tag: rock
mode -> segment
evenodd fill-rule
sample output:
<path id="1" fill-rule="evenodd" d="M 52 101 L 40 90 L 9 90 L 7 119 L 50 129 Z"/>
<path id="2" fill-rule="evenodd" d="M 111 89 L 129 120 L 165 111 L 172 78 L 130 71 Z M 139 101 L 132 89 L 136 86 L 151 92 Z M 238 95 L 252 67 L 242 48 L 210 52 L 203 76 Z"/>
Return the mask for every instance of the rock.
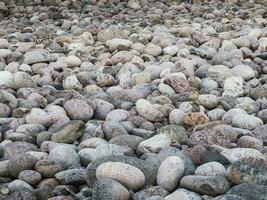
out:
<path id="1" fill-rule="evenodd" d="M 266 52 L 267 46 L 267 37 L 262 37 L 264 38 L 259 39 L 259 43 L 258 50 L 261 52 Z"/>
<path id="2" fill-rule="evenodd" d="M 108 102 L 101 99 L 97 99 L 95 100 L 96 108 L 94 112 L 94 117 L 98 119 L 104 120 L 109 112 L 115 109 L 114 105 Z"/>
<path id="3" fill-rule="evenodd" d="M 104 122 L 104 124 L 102 126 L 103 131 L 105 134 L 105 135 L 108 139 L 109 140 L 117 136 L 122 135 L 128 135 L 128 133 L 126 129 L 118 122 L 114 121 L 106 121 L 108 122 Z"/>
<path id="4" fill-rule="evenodd" d="M 144 50 L 144 53 L 147 54 L 154 56 L 157 56 L 161 54 L 162 52 L 162 51 L 161 47 L 153 44 L 154 43 L 149 43 Z"/>
<path id="5" fill-rule="evenodd" d="M 126 186 L 126 187 L 135 191 L 140 189 L 144 186 L 145 182 L 145 176 L 142 171 L 141 171 L 137 168 L 131 165 L 119 162 L 107 162 L 102 164 L 98 167 L 96 171 L 96 175 L 97 179 L 106 178 L 110 178 L 115 180 Z M 117 173 L 117 172 L 121 172 L 122 173 Z"/>
<path id="6" fill-rule="evenodd" d="M 232 124 L 232 120 L 234 116 L 241 114 L 241 115 L 245 115 L 247 114 L 246 111 L 245 111 L 242 109 L 236 108 L 234 108 L 232 109 L 225 113 L 225 114 L 222 119 L 224 123 L 228 124 Z"/>
<path id="7" fill-rule="evenodd" d="M 26 52 L 24 56 L 24 61 L 22 61 L 26 64 L 32 64 L 39 63 L 48 62 L 49 60 L 49 55 L 46 53 L 41 51 L 35 50 L 34 51 L 30 51 Z"/>
<path id="8" fill-rule="evenodd" d="M 50 126 L 55 123 L 61 119 L 66 117 L 66 113 L 63 108 L 55 105 L 50 106 L 52 107 L 48 107 L 44 110 L 37 108 L 33 108 L 29 114 L 25 117 L 27 123 L 30 124 L 40 124 L 46 126 Z"/>
<path id="9" fill-rule="evenodd" d="M 12 193 L 7 197 L 6 198 L 5 200 L 21 200 L 19 199 L 28 200 L 35 200 L 37 199 L 36 196 L 32 190 L 31 188 L 31 190 L 27 188 L 23 187 L 20 190 L 16 191 L 15 191 Z M 22 189 L 24 190 L 21 190 Z"/>
<path id="10" fill-rule="evenodd" d="M 182 125 L 184 121 L 185 115 L 186 115 L 185 112 L 179 109 L 174 109 L 170 112 L 169 117 L 169 123 L 171 124 Z"/>
<path id="11" fill-rule="evenodd" d="M 176 156 L 171 156 L 169 157 L 163 161 L 158 170 L 157 175 L 157 185 L 161 186 L 168 191 L 174 191 L 177 186 L 184 173 L 185 167 L 183 160 L 180 157 Z"/>
<path id="12" fill-rule="evenodd" d="M 180 186 L 187 189 L 197 192 L 201 194 L 213 196 L 217 196 L 221 194 L 225 194 L 230 188 L 230 184 L 226 178 L 219 176 L 192 176 L 188 175 L 190 176 L 186 176 L 181 179 Z"/>
<path id="13" fill-rule="evenodd" d="M 85 170 L 80 168 L 81 169 L 77 168 L 75 169 L 71 169 L 59 172 L 55 174 L 56 179 L 57 179 L 63 184 L 76 184 L 83 183 L 85 180 Z"/>
<path id="14" fill-rule="evenodd" d="M 98 32 L 97 36 L 97 40 L 100 41 L 104 42 L 110 40 L 114 38 L 124 38 L 124 32 L 121 30 L 116 26 L 111 26 Z"/>
<path id="15" fill-rule="evenodd" d="M 77 148 L 79 149 L 77 150 L 80 150 L 84 148 L 95 148 L 103 144 L 107 144 L 108 142 L 105 140 L 101 138 L 89 138 L 85 140 L 80 143 Z"/>
<path id="16" fill-rule="evenodd" d="M 199 100 L 198 98 L 200 105 L 201 105 L 205 107 L 206 108 L 210 109 L 214 108 L 218 105 L 219 101 L 218 97 L 214 95 L 206 95 L 202 94 L 204 95 L 199 95 Z"/>
<path id="17" fill-rule="evenodd" d="M 55 142 L 64 143 L 72 143 L 81 137 L 84 133 L 85 128 L 85 124 L 81 121 L 77 120 L 74 120 L 62 126 L 59 131 L 55 133 L 51 136 L 51 140 Z"/>
<path id="18" fill-rule="evenodd" d="M 228 71 L 230 77 L 231 76 L 237 76 L 242 77 L 245 81 L 246 79 L 246 81 L 251 79 L 255 77 L 255 73 L 253 69 L 249 66 L 245 65 L 238 65 L 234 67 Z"/>
<path id="19" fill-rule="evenodd" d="M 122 150 L 119 146 L 112 144 L 101 144 L 103 145 L 99 145 L 95 150 L 94 155 L 95 158 L 93 160 L 101 158 L 106 156 L 115 155 L 124 155 L 123 151 Z"/>
<path id="20" fill-rule="evenodd" d="M 230 126 L 228 125 L 218 125 L 210 129 L 205 130 L 205 129 L 194 132 L 193 132 L 189 138 L 188 143 L 189 144 L 193 146 L 199 144 L 204 146 L 207 147 L 211 145 L 215 144 L 226 147 L 230 147 L 231 141 L 236 141 L 237 139 L 237 135 L 238 135 L 237 131 Z"/>
<path id="21" fill-rule="evenodd" d="M 131 61 L 133 58 L 133 56 L 131 52 L 127 51 L 119 51 L 118 53 L 114 54 L 111 58 L 112 63 L 115 64 L 121 63 L 124 64 L 127 62 Z"/>
<path id="22" fill-rule="evenodd" d="M 179 189 L 165 197 L 164 200 L 201 200 L 201 196 L 194 192 L 184 189 Z"/>
<path id="23" fill-rule="evenodd" d="M 96 200 L 108 200 L 106 199 L 115 200 L 129 200 L 130 196 L 129 192 L 123 185 L 116 181 L 111 179 L 106 178 L 104 179 L 100 179 L 95 182 L 92 193 L 92 198 Z"/>
<path id="24" fill-rule="evenodd" d="M 106 121 L 117 121 L 119 122 L 127 120 L 130 116 L 130 113 L 129 112 L 122 109 L 116 109 L 111 111 L 107 114 L 106 119 Z"/>
<path id="25" fill-rule="evenodd" d="M 110 51 L 112 52 L 118 49 L 119 50 L 125 50 L 129 48 L 132 44 L 132 42 L 128 40 L 119 38 L 114 38 L 105 42 L 105 45 L 108 46 Z"/>
<path id="26" fill-rule="evenodd" d="M 239 196 L 235 195 L 231 195 L 225 194 L 227 195 L 222 195 L 212 199 L 217 200 L 242 200 L 244 199 Z"/>
<path id="27" fill-rule="evenodd" d="M 163 54 L 167 55 L 171 55 L 172 56 L 176 55 L 179 49 L 178 47 L 174 46 L 167 46 L 169 47 L 165 47 L 163 50 Z"/>
<path id="28" fill-rule="evenodd" d="M 185 170 L 184 175 L 186 175 L 193 174 L 195 170 L 195 167 L 191 159 L 188 154 L 184 151 L 182 149 L 182 151 L 174 147 L 167 147 L 158 152 L 160 153 L 155 155 L 149 156 L 146 160 L 147 164 L 152 165 L 150 166 L 156 165 L 150 170 L 156 170 L 156 174 L 158 170 L 158 169 L 164 160 L 168 158 L 170 156 L 176 156 L 180 157 L 183 161 L 185 166 Z"/>
<path id="29" fill-rule="evenodd" d="M 241 137 L 240 137 L 237 143 L 237 146 L 243 148 L 252 148 L 256 149 L 261 147 L 263 146 L 263 142 L 260 140 L 256 138 L 249 136 L 243 136 Z"/>
<path id="30" fill-rule="evenodd" d="M 23 181 L 24 181 L 29 184 L 33 186 L 37 185 L 41 180 L 42 178 L 41 174 L 35 171 L 31 170 L 23 170 L 25 171 L 21 171 L 19 174 L 18 178 Z"/>
<path id="31" fill-rule="evenodd" d="M 27 183 L 21 180 L 20 180 L 17 179 L 13 181 L 8 184 L 8 187 L 11 193 L 12 192 L 24 190 L 33 190 L 33 187 L 31 186 Z"/>
<path id="32" fill-rule="evenodd" d="M 80 164 L 80 160 L 78 155 L 71 147 L 60 145 L 58 145 L 54 147 L 49 153 L 48 159 L 55 162 L 62 164 L 65 167 L 63 168 L 67 168 L 71 166 L 76 166 Z"/>
<path id="33" fill-rule="evenodd" d="M 63 88 L 66 90 L 82 90 L 82 88 L 83 88 L 81 84 L 75 75 L 70 75 L 72 76 L 69 76 L 63 80 Z"/>
<path id="34" fill-rule="evenodd" d="M 81 65 L 81 61 L 78 57 L 74 56 L 68 56 L 65 60 L 65 62 L 69 68 L 79 67 Z"/>
<path id="35" fill-rule="evenodd" d="M 136 109 L 138 113 L 138 114 L 144 117 L 148 120 L 154 122 L 161 121 L 163 117 L 163 114 L 159 111 L 154 108 L 153 108 L 152 104 L 148 101 L 144 99 L 139 99 L 136 103 Z"/>
<path id="36" fill-rule="evenodd" d="M 255 129 L 251 132 L 249 134 L 250 136 L 255 137 L 262 141 L 263 143 L 267 143 L 267 130 L 266 132 L 267 128 L 267 125 L 263 125 Z"/>
<path id="37" fill-rule="evenodd" d="M 154 153 L 158 152 L 165 147 L 166 147 L 170 146 L 171 142 L 171 139 L 169 135 L 165 134 L 158 134 L 148 139 L 143 141 L 138 145 L 137 152 L 140 154 L 148 153 L 152 152 Z"/>
<path id="38" fill-rule="evenodd" d="M 77 99 L 73 99 L 68 101 L 64 104 L 64 109 L 65 109 L 67 113 L 70 118 L 70 119 L 75 120 L 81 120 L 86 122 L 92 118 L 94 114 L 94 111 L 92 107 L 85 102 L 81 100 Z"/>
<path id="39" fill-rule="evenodd" d="M 222 120 L 223 116 L 225 115 L 226 111 L 220 108 L 216 108 L 208 112 L 207 113 L 208 118 L 212 121 L 215 121 Z"/>
<path id="40" fill-rule="evenodd" d="M 96 81 L 98 82 L 96 82 L 98 86 L 102 87 L 111 86 L 115 84 L 115 81 L 112 75 L 108 74 L 101 74 L 97 76 Z"/>
<path id="41" fill-rule="evenodd" d="M 182 126 L 170 125 L 166 125 L 168 126 L 164 126 L 158 130 L 158 133 L 161 134 L 168 134 L 171 138 L 172 144 L 179 144 L 177 145 L 185 144 L 187 142 L 188 138 L 186 131 Z"/>
<path id="42" fill-rule="evenodd" d="M 141 7 L 138 2 L 139 1 L 133 0 L 129 0 L 127 6 L 128 7 L 134 10 L 138 10 L 142 8 Z"/>
<path id="43" fill-rule="evenodd" d="M 11 87 L 16 89 L 29 87 L 32 88 L 36 87 L 36 83 L 35 82 L 31 76 L 25 72 L 17 72 L 14 74 L 12 86 Z"/>
<path id="44" fill-rule="evenodd" d="M 204 124 L 208 122 L 209 122 L 209 118 L 204 114 L 206 113 L 200 112 L 194 112 L 190 113 L 187 113 L 184 119 L 184 123 L 188 125 L 192 126 L 200 124 Z"/>
<path id="45" fill-rule="evenodd" d="M 156 196 L 164 197 L 168 195 L 170 193 L 161 187 L 159 186 L 151 186 L 153 187 L 149 187 L 144 189 L 137 192 L 133 195 L 133 200 L 140 200 L 147 199 L 151 197 Z"/>
<path id="46" fill-rule="evenodd" d="M 55 174 L 59 172 L 64 170 L 64 165 L 57 162 L 58 161 L 52 161 L 47 159 L 43 159 L 39 161 L 38 161 L 35 166 L 35 171 L 40 173 L 43 176 L 41 177 L 49 178 L 54 177 Z"/>
<path id="47" fill-rule="evenodd" d="M 0 58 L 5 58 L 11 55 L 12 52 L 8 49 L 0 49 Z"/>
<path id="48" fill-rule="evenodd" d="M 201 78 L 201 81 L 200 85 L 202 90 L 206 92 L 208 92 L 212 90 L 216 90 L 218 87 L 218 83 L 215 81 L 209 78 L 203 78 L 202 80 Z"/>
<path id="49" fill-rule="evenodd" d="M 25 154 L 26 152 L 33 151 L 37 151 L 37 147 L 36 145 L 24 142 L 16 141 L 18 142 L 12 142 L 4 145 L 4 149 L 3 147 L 4 153 L 4 158 L 10 160 L 13 156 L 21 154 Z"/>
<path id="50" fill-rule="evenodd" d="M 177 94 L 178 93 L 184 92 L 188 90 L 189 90 L 190 86 L 187 80 L 182 77 L 173 75 L 172 75 L 165 77 L 164 82 L 165 83 L 173 88 Z"/>
<path id="51" fill-rule="evenodd" d="M 2 103 L 0 103 L 0 117 L 5 117 L 3 118 L 8 117 L 9 117 L 11 113 L 11 109 L 6 105 Z"/>
<path id="52" fill-rule="evenodd" d="M 252 98 L 256 99 L 265 98 L 267 97 L 267 93 L 266 90 L 267 86 L 265 83 L 264 85 L 260 85 L 254 88 L 251 92 L 251 94 Z"/>
<path id="53" fill-rule="evenodd" d="M 241 197 L 242 199 L 246 200 L 255 199 L 260 200 L 264 200 L 266 196 L 267 192 L 266 192 L 267 187 L 263 185 L 257 185 L 249 183 L 243 183 L 245 184 L 240 184 L 233 187 L 229 190 L 227 194 L 230 195 L 236 195 Z"/>
<path id="54" fill-rule="evenodd" d="M 117 136 L 113 138 L 109 141 L 109 143 L 114 144 L 121 146 L 127 146 L 133 149 L 134 150 L 136 150 L 138 146 L 144 139 L 141 137 L 133 135 L 120 135 L 118 136 Z"/>
<path id="55" fill-rule="evenodd" d="M 235 97 L 242 96 L 244 92 L 243 89 L 243 83 L 244 81 L 242 77 L 238 76 L 231 76 L 231 77 L 226 79 L 224 83 L 223 90 L 224 88 L 223 96 L 231 96 Z"/>
<path id="56" fill-rule="evenodd" d="M 245 114 L 240 114 L 233 116 L 232 121 L 232 125 L 235 127 L 251 130 L 253 130 L 259 127 L 264 124 L 263 123 L 262 120 L 254 116 Z"/>
<path id="57" fill-rule="evenodd" d="M 9 164 L 8 166 L 9 174 L 13 176 L 13 177 L 17 177 L 21 171 L 25 170 L 29 170 L 33 169 L 35 165 L 38 160 L 34 157 L 30 155 L 26 154 L 16 154 L 9 158 Z"/>
<path id="58" fill-rule="evenodd" d="M 226 77 L 229 70 L 229 68 L 223 65 L 213 65 L 209 67 L 208 72 L 208 77 L 213 80 L 219 83 L 222 83 L 223 81 Z"/>
<path id="59" fill-rule="evenodd" d="M 226 175 L 226 170 L 225 168 L 221 163 L 217 162 L 209 162 L 207 163 L 206 163 L 198 167 L 195 172 L 195 175 L 202 176 L 221 176 L 225 177 Z"/>
<path id="60" fill-rule="evenodd" d="M 3 177 L 8 177 L 9 175 L 8 167 L 9 163 L 9 160 L 3 160 L 5 161 L 0 161 L 0 176 Z"/>
<path id="61" fill-rule="evenodd" d="M 12 75 L 9 71 L 0 71 L 0 85 L 4 86 L 9 87 L 12 85 L 13 76 Z"/>
<path id="62" fill-rule="evenodd" d="M 227 178 L 231 181 L 236 184 L 249 183 L 261 185 L 266 185 L 267 183 L 267 163 L 266 159 L 253 158 L 249 157 L 246 157 L 234 162 L 228 167 L 227 172 Z"/>
<path id="63" fill-rule="evenodd" d="M 151 185 L 155 184 L 156 180 L 156 175 L 159 165 L 156 165 L 152 162 L 144 162 L 143 160 L 136 158 L 128 156 L 106 156 L 96 160 L 89 164 L 86 170 L 86 181 L 88 185 L 92 185 L 96 179 L 96 171 L 98 167 L 99 166 L 104 163 L 109 162 L 120 162 L 124 163 L 129 164 L 141 170 L 144 174 L 146 178 L 146 185 Z"/>
<path id="64" fill-rule="evenodd" d="M 261 152 L 255 149 L 245 148 L 235 148 L 233 149 L 225 149 L 220 152 L 222 156 L 223 155 L 226 158 L 232 163 L 241 159 L 244 158 L 248 157 L 259 158 L 265 159 L 264 155 L 260 153 Z"/>

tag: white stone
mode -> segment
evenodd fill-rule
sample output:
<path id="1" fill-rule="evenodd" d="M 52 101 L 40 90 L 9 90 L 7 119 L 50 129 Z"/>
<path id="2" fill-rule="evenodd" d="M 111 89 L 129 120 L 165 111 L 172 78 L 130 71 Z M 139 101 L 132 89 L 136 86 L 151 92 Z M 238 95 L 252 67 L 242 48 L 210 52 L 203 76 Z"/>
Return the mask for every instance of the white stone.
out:
<path id="1" fill-rule="evenodd" d="M 144 186 L 145 182 L 145 176 L 143 172 L 139 169 L 131 165 L 125 163 L 117 162 L 108 162 L 101 164 L 96 170 L 96 175 L 97 179 L 106 178 L 110 178 L 115 180 L 121 183 L 121 184 L 134 191 L 136 191 L 140 189 Z"/>
<path id="2" fill-rule="evenodd" d="M 185 169 L 185 166 L 183 161 L 180 157 L 176 156 L 171 156 L 169 157 L 163 161 L 158 170 L 157 175 L 157 185 L 161 186 L 168 191 L 174 191 L 177 186 L 184 173 Z"/>
<path id="3" fill-rule="evenodd" d="M 149 153 L 151 152 L 156 153 L 163 149 L 165 147 L 166 147 L 170 146 L 171 142 L 171 137 L 167 134 L 158 134 L 148 139 L 143 141 L 138 145 L 137 152 L 140 154 Z"/>

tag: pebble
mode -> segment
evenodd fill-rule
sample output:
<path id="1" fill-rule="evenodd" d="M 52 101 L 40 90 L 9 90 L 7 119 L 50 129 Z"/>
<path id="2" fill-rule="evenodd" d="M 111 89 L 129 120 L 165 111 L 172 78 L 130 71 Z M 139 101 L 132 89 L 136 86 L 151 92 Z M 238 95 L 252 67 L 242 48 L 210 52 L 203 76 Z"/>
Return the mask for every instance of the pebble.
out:
<path id="1" fill-rule="evenodd" d="M 92 193 L 92 198 L 95 199 L 103 200 L 108 199 L 128 200 L 130 196 L 130 194 L 128 190 L 123 185 L 116 181 L 112 179 L 106 178 L 101 179 L 97 180 L 94 186 Z"/>
<path id="2" fill-rule="evenodd" d="M 145 177 L 142 171 L 135 167 L 131 165 L 123 163 L 117 162 L 107 162 L 102 164 L 98 167 L 96 171 L 96 175 L 97 179 L 106 178 L 110 178 L 115 180 L 126 186 L 128 188 L 134 191 L 136 191 L 143 187 L 145 183 Z M 120 172 L 122 173 L 117 173 Z"/>
<path id="3" fill-rule="evenodd" d="M 171 139 L 169 135 L 165 134 L 158 134 L 148 139 L 143 141 L 139 144 L 137 148 L 137 152 L 141 154 L 152 152 L 154 153 L 158 152 L 165 147 L 166 147 L 170 146 L 171 142 Z"/>
<path id="4" fill-rule="evenodd" d="M 217 162 L 209 162 L 199 166 L 195 171 L 195 175 L 202 176 L 226 176 L 226 170 L 225 168 L 221 163 Z"/>
<path id="5" fill-rule="evenodd" d="M 75 120 L 77 121 L 72 121 L 66 124 L 62 127 L 59 129 L 62 129 L 57 132 L 52 134 L 51 139 L 51 141 L 62 143 L 72 143 L 78 139 L 83 135 L 85 127 L 85 124 L 81 121 Z"/>
<path id="6" fill-rule="evenodd" d="M 78 155 L 71 147 L 60 145 L 58 145 L 54 147 L 49 153 L 48 159 L 52 161 L 57 162 L 63 165 L 65 169 L 73 165 L 78 165 L 80 164 L 80 160 Z"/>
<path id="7" fill-rule="evenodd" d="M 190 176 L 185 176 L 181 179 L 180 186 L 184 188 L 198 192 L 204 195 L 217 196 L 221 194 L 225 194 L 230 188 L 230 183 L 226 178 L 219 176 L 202 176 L 188 175 Z M 205 184 L 205 188 L 204 186 Z"/>
<path id="8" fill-rule="evenodd" d="M 29 184 L 33 186 L 38 184 L 41 180 L 42 178 L 41 174 L 33 170 L 25 170 L 20 172 L 18 177 L 19 179 L 24 181 Z"/>
<path id="9" fill-rule="evenodd" d="M 228 179 L 236 184 L 246 183 L 250 183 L 262 185 L 266 185 L 266 180 L 267 182 L 266 175 L 266 159 L 255 158 L 251 157 L 246 157 L 234 162 L 228 167 L 227 172 L 227 177 Z"/>
<path id="10" fill-rule="evenodd" d="M 213 199 L 264 200 L 266 195 L 266 155 L 267 131 L 266 120 L 267 106 L 266 25 L 265 0 L 237 1 L 163 1 L 115 0 L 71 1 L 51 0 L 47 1 L 33 0 L 0 2 L 0 183 L 0 199 L 59 200 L 116 200 Z"/>
<path id="11" fill-rule="evenodd" d="M 180 180 L 183 175 L 185 168 L 185 166 L 183 161 L 180 157 L 174 156 L 170 156 L 165 160 L 163 161 L 158 170 L 157 175 L 157 185 L 161 186 L 162 187 L 168 191 L 173 191 L 177 186 Z"/>
<path id="12" fill-rule="evenodd" d="M 184 189 L 179 189 L 175 191 L 164 198 L 164 200 L 201 200 L 201 196 L 194 192 Z"/>
<path id="13" fill-rule="evenodd" d="M 59 180 L 62 184 L 77 184 L 81 183 L 85 181 L 85 171 L 84 169 L 80 169 L 76 168 L 77 169 L 71 169 L 59 172 L 55 174 L 55 178 Z"/>
<path id="14" fill-rule="evenodd" d="M 13 84 L 12 83 L 13 78 L 12 73 L 11 73 L 8 71 L 0 71 L 0 85 L 3 86 L 9 87 Z"/>
<path id="15" fill-rule="evenodd" d="M 249 157 L 256 158 L 260 158 L 264 159 L 265 158 L 263 154 L 259 151 L 255 149 L 247 148 L 236 148 L 232 149 L 225 149 L 220 152 L 220 153 L 232 163 L 239 160 L 243 158 Z"/>
<path id="16" fill-rule="evenodd" d="M 30 51 L 26 52 L 24 56 L 24 61 L 22 61 L 26 64 L 33 64 L 37 63 L 48 62 L 49 60 L 49 55 L 46 53 L 41 51 L 35 50 L 34 51 Z"/>
<path id="17" fill-rule="evenodd" d="M 254 116 L 245 114 L 240 114 L 233 116 L 232 120 L 232 124 L 235 128 L 236 127 L 249 130 L 254 130 L 256 128 L 261 127 L 259 126 L 263 125 L 263 121 L 260 119 Z"/>
<path id="18" fill-rule="evenodd" d="M 186 115 L 185 112 L 179 109 L 174 109 L 170 112 L 169 117 L 169 123 L 172 124 L 179 125 L 183 125 L 185 116 Z"/>
<path id="19" fill-rule="evenodd" d="M 164 189 L 160 186 L 151 186 L 153 187 L 149 187 L 137 192 L 133 195 L 133 200 L 137 200 L 148 199 L 156 196 L 159 197 L 164 197 L 168 195 L 169 193 L 168 191 Z"/>

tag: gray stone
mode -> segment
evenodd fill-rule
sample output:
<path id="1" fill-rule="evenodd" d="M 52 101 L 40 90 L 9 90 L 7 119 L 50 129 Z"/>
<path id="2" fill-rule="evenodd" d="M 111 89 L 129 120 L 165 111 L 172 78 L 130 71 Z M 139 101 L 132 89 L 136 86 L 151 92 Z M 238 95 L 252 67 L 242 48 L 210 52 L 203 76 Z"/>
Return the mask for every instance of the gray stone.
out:
<path id="1" fill-rule="evenodd" d="M 230 188 L 230 183 L 226 178 L 219 176 L 186 176 L 181 179 L 180 186 L 187 189 L 191 190 L 204 195 L 216 196 L 221 194 L 225 194 Z"/>
<path id="2" fill-rule="evenodd" d="M 146 200 L 150 197 L 157 196 L 164 197 L 168 195 L 169 193 L 168 191 L 164 189 L 160 186 L 154 186 L 150 187 L 143 189 L 139 191 L 134 194 L 133 195 L 133 200 Z"/>
<path id="3" fill-rule="evenodd" d="M 107 179 L 100 179 L 95 182 L 92 193 L 92 198 L 95 200 L 129 200 L 130 195 L 129 192 L 123 185 L 116 181 L 111 179 L 105 178 Z"/>
<path id="4" fill-rule="evenodd" d="M 80 184 L 84 182 L 85 180 L 85 170 L 81 168 L 77 168 L 75 169 L 71 169 L 59 172 L 55 174 L 55 178 L 59 180 L 62 184 Z"/>
<path id="5" fill-rule="evenodd" d="M 49 60 L 49 55 L 46 53 L 41 51 L 35 50 L 33 51 L 27 51 L 29 52 L 25 53 L 24 58 L 24 63 L 27 64 L 33 64 L 37 63 L 48 62 Z"/>
<path id="6" fill-rule="evenodd" d="M 55 133 L 51 136 L 51 140 L 55 142 L 64 143 L 72 143 L 81 137 L 84 133 L 85 128 L 85 124 L 81 121 L 79 120 L 74 120 L 62 126 L 59 131 Z"/>
<path id="7" fill-rule="evenodd" d="M 78 155 L 73 148 L 66 146 L 60 145 L 58 145 L 54 147 L 49 153 L 48 159 L 55 162 L 61 163 L 64 167 L 65 168 L 67 168 L 71 166 L 76 166 L 80 164 L 80 160 Z"/>
<path id="8" fill-rule="evenodd" d="M 141 170 L 131 165 L 125 163 L 119 162 L 107 162 L 98 166 L 96 170 L 96 175 L 97 179 L 106 178 L 110 178 L 115 180 L 126 186 L 128 188 L 134 191 L 136 191 L 140 189 L 144 186 L 145 182 L 145 176 Z"/>

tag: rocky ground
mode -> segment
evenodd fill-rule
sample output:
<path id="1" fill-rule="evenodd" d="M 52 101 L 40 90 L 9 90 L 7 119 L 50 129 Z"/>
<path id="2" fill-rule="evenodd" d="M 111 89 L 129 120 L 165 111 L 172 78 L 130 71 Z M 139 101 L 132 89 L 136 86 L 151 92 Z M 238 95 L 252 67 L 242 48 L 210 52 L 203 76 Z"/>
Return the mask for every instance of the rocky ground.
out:
<path id="1" fill-rule="evenodd" d="M 267 19 L 266 0 L 235 1 L 231 0 L 223 2 L 216 0 L 191 5 L 186 3 L 173 0 L 137 0 L 121 1 L 117 0 L 101 1 L 20 0 L 0 2 L 0 126 L 0 199 L 15 200 L 178 200 L 267 200 Z"/>

